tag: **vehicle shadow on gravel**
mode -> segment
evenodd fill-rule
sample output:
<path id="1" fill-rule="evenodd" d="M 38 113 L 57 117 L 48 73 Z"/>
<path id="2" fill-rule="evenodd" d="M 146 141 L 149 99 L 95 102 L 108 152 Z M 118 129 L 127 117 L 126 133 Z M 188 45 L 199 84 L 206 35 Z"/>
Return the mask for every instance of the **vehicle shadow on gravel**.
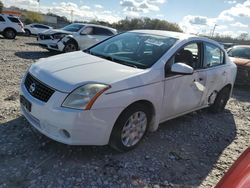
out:
<path id="1" fill-rule="evenodd" d="M 26 59 L 36 59 L 45 58 L 55 55 L 59 54 L 57 52 L 53 52 L 45 51 L 47 52 L 41 51 L 42 52 L 36 51 L 24 51 L 22 52 L 16 52 L 15 55 L 21 58 Z"/>
<path id="2" fill-rule="evenodd" d="M 242 102 L 249 102 L 250 104 L 250 97 L 249 92 L 250 94 L 250 86 L 244 86 L 246 87 L 241 86 L 237 86 L 234 88 L 233 97 Z"/>
<path id="3" fill-rule="evenodd" d="M 158 131 L 147 135 L 140 145 L 136 149 L 126 153 L 119 153 L 106 146 L 69 146 L 53 141 L 30 128 L 30 126 L 25 119 L 21 117 L 0 125 L 1 142 L 0 153 L 0 186 L 5 183 L 8 186 L 27 187 L 31 185 L 44 186 L 52 185 L 52 187 L 70 187 L 80 185 L 84 187 L 96 186 L 99 187 L 108 187 L 111 185 L 121 185 L 124 181 L 127 187 L 135 187 L 152 186 L 156 184 L 165 187 L 171 186 L 190 187 L 198 187 L 211 171 L 223 150 L 235 139 L 236 133 L 236 127 L 233 115 L 227 110 L 220 114 L 210 114 L 205 109 L 161 124 Z"/>

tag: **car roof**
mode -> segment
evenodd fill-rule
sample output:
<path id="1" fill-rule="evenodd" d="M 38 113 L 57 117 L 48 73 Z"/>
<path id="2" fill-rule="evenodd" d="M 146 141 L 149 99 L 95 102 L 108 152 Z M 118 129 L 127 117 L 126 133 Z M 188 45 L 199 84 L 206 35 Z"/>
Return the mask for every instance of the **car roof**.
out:
<path id="1" fill-rule="evenodd" d="M 32 23 L 28 25 L 41 25 L 51 27 L 51 26 L 39 23 Z"/>
<path id="2" fill-rule="evenodd" d="M 218 46 L 223 49 L 223 47 L 216 41 L 210 39 L 206 37 L 197 36 L 192 34 L 183 33 L 170 31 L 160 30 L 131 30 L 133 31 L 128 31 L 131 32 L 143 33 L 148 34 L 157 35 L 169 37 L 175 38 L 181 40 L 186 40 L 190 39 L 194 40 L 198 40 L 211 43 Z"/>
<path id="3" fill-rule="evenodd" d="M 143 30 L 138 29 L 140 30 L 133 30 L 128 32 L 135 32 L 140 33 L 151 34 L 165 36 L 174 38 L 181 39 L 197 37 L 197 36 L 189 34 L 177 32 L 170 31 L 160 30 L 147 30 L 141 29 Z"/>
<path id="4" fill-rule="evenodd" d="M 19 18 L 19 17 L 14 15 L 8 14 L 0 14 L 2 16 L 6 16 L 16 18 L 20 19 Z"/>
<path id="5" fill-rule="evenodd" d="M 116 31 L 116 29 L 106 26 L 94 24 L 86 23 L 72 23 L 75 24 L 81 24 L 87 26 L 99 27 L 111 30 Z"/>
<path id="6" fill-rule="evenodd" d="M 250 48 L 250 45 L 236 45 L 232 47 L 235 48 L 240 47 L 243 48 Z"/>

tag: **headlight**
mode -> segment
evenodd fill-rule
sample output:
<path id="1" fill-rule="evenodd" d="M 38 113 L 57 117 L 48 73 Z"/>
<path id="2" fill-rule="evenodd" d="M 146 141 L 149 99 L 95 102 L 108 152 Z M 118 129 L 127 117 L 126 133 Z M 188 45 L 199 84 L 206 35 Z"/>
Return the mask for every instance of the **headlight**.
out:
<path id="1" fill-rule="evenodd" d="M 111 87 L 109 85 L 101 84 L 87 84 L 85 85 L 80 87 L 76 89 L 71 93 L 67 96 L 62 105 L 64 107 L 76 109 L 81 109 L 89 110 L 92 106 L 93 104 L 100 95 L 108 89 Z"/>

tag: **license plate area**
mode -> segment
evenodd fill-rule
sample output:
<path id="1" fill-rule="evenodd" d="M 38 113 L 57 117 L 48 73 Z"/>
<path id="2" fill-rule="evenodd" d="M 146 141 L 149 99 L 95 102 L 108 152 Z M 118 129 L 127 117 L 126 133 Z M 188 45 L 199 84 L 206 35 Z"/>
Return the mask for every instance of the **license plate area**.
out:
<path id="1" fill-rule="evenodd" d="M 30 112 L 31 112 L 32 105 L 24 96 L 20 95 L 20 102 L 25 108 L 26 109 Z"/>

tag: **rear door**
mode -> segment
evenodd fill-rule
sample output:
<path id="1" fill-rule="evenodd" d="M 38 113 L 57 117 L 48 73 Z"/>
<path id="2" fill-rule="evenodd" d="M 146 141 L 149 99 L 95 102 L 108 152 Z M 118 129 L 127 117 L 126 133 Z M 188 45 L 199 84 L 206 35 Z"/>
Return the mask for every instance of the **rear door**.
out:
<path id="1" fill-rule="evenodd" d="M 217 94 L 213 92 L 217 92 L 219 91 L 226 85 L 227 81 L 228 71 L 226 62 L 225 57 L 224 51 L 222 49 L 215 45 L 210 43 L 204 43 L 204 60 L 203 69 L 206 70 L 207 74 L 207 90 L 206 94 L 205 99 L 208 103 L 213 103 L 214 98 Z"/>
<path id="2" fill-rule="evenodd" d="M 205 94 L 206 88 L 206 84 L 207 76 L 206 72 L 202 68 L 202 56 L 203 50 L 201 42 L 192 42 L 179 49 L 174 56 L 170 59 L 166 65 L 165 70 L 166 74 L 164 84 L 165 88 L 164 89 L 164 97 L 161 118 L 163 121 L 168 119 L 188 112 L 197 109 L 203 105 L 203 98 Z M 171 66 L 175 63 L 184 63 L 190 66 L 194 69 L 194 73 L 190 75 L 186 75 L 176 74 L 171 73 Z"/>

